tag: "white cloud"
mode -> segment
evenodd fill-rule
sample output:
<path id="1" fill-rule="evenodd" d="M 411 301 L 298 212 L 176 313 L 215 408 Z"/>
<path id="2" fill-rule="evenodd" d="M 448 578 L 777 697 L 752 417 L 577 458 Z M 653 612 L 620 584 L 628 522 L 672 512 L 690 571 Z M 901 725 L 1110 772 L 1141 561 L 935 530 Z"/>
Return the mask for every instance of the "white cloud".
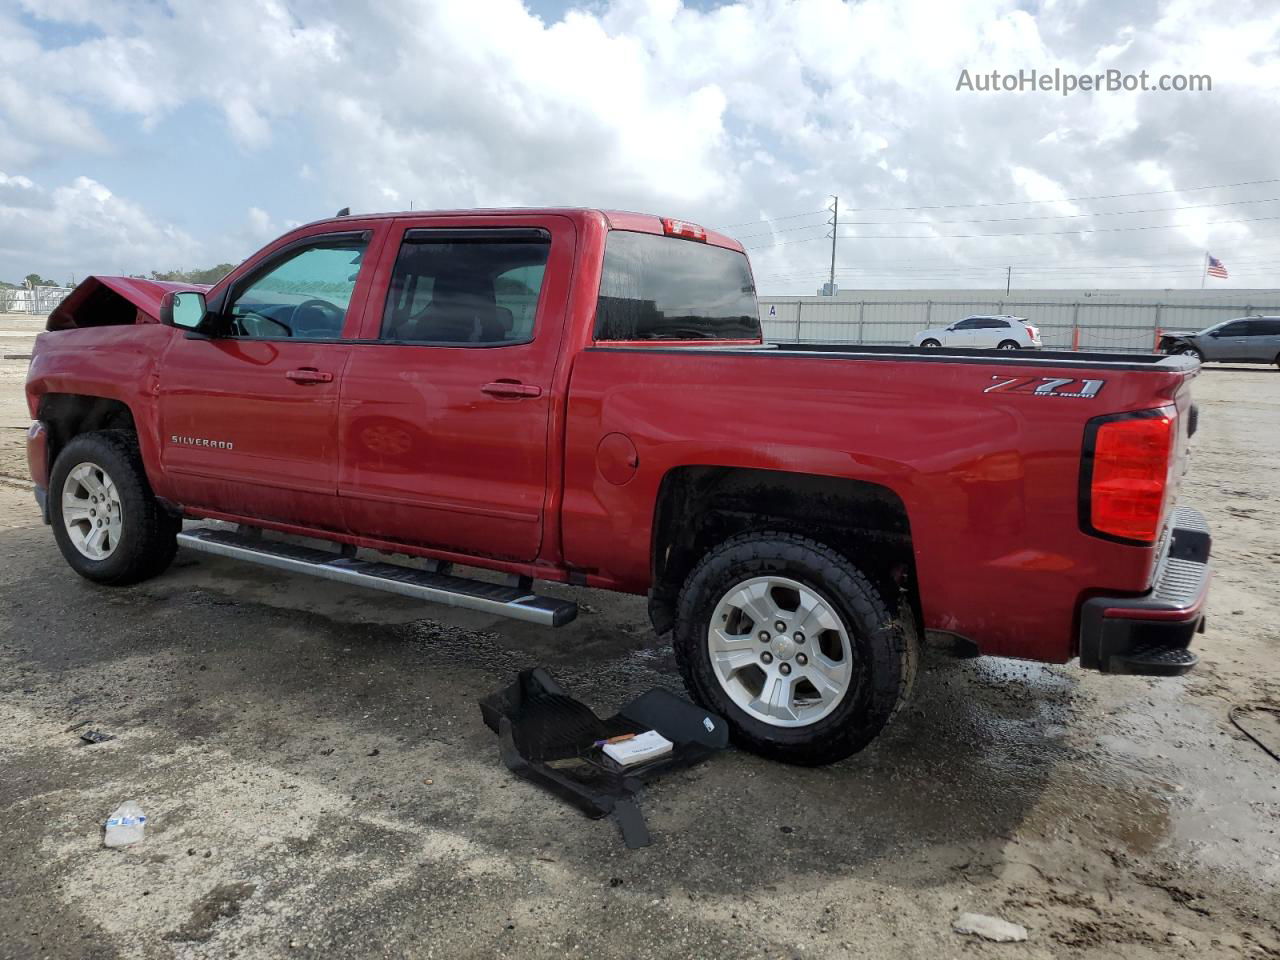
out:
<path id="1" fill-rule="evenodd" d="M 139 205 L 114 195 L 105 185 L 83 176 L 49 189 L 25 177 L 0 174 L 0 262 L 26 265 L 31 270 L 63 280 L 65 274 L 118 273 L 197 263 L 205 255 L 202 246 L 186 233 L 154 220 Z"/>
<path id="2" fill-rule="evenodd" d="M 249 232 L 261 242 L 271 239 L 279 232 L 266 211 L 256 207 L 250 207 L 248 211 Z"/>
<path id="3" fill-rule="evenodd" d="M 216 111 L 231 142 L 249 156 L 303 132 L 315 146 L 305 163 L 288 165 L 312 190 L 362 209 L 552 203 L 632 207 L 724 224 L 823 208 L 833 192 L 847 209 L 1069 197 L 1263 178 L 1280 146 L 1272 116 L 1280 83 L 1280 7 L 1244 0 L 1224 19 L 1209 0 L 1172 0 L 1157 7 L 1146 1 L 1081 0 L 1029 9 L 1018 0 L 861 0 L 751 0 L 702 11 L 673 0 L 599 0 L 551 21 L 536 17 L 517 0 L 385 0 L 373 6 L 318 0 L 171 0 L 167 5 L 117 0 L 23 0 L 29 15 L 84 26 L 89 39 L 46 51 L 28 25 L 1 15 L 0 165 L 36 178 L 41 157 L 67 150 L 86 159 L 115 147 L 101 131 L 107 114 L 131 116 L 145 127 L 193 106 Z M 1011 257 L 1149 259 L 1157 247 L 1267 237 L 1269 228 L 1207 226 L 1232 214 L 1210 211 L 1202 217 L 1153 216 L 1109 223 L 1198 222 L 1196 229 L 997 240 L 847 241 L 840 256 L 847 267 L 922 261 L 983 264 Z M 1107 69 L 1213 73 L 1213 94 L 983 94 L 955 92 L 959 70 L 1054 69 L 1085 72 Z M 822 216 L 806 234 L 803 219 L 776 222 L 771 245 L 754 253 L 766 289 L 810 290 L 825 261 Z M 856 234 L 992 232 L 999 228 L 928 227 L 928 222 L 989 214 L 956 210 L 863 214 L 850 220 L 912 222 L 892 228 L 858 224 Z M 1077 212 L 1082 208 L 1060 202 L 1010 210 L 1010 215 Z M 1020 232 L 1067 230 L 1073 221 L 1030 221 Z M 256 239 L 274 219 L 259 208 L 245 232 Z M 1143 207 L 1204 201 L 1206 194 L 1170 195 Z M 738 232 L 770 233 L 764 223 Z M 244 210 L 248 195 L 227 204 Z"/>

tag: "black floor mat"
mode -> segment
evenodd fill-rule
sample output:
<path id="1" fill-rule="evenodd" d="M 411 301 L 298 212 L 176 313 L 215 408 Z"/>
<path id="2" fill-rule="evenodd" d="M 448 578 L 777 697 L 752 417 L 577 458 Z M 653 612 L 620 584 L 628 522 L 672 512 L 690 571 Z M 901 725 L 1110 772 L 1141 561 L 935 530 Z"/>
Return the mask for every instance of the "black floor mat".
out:
<path id="1" fill-rule="evenodd" d="M 588 706 L 572 698 L 542 667 L 520 672 L 515 683 L 479 701 L 484 721 L 499 737 L 502 762 L 518 776 L 542 786 L 594 818 L 613 815 L 629 848 L 647 845 L 651 838 L 635 797 L 642 786 L 663 773 L 695 764 L 728 745 L 728 732 L 724 719 L 662 689 L 652 689 L 609 718 L 601 719 Z M 596 742 L 627 733 L 639 733 L 653 729 L 674 744 L 670 754 L 622 769 L 602 754 Z"/>

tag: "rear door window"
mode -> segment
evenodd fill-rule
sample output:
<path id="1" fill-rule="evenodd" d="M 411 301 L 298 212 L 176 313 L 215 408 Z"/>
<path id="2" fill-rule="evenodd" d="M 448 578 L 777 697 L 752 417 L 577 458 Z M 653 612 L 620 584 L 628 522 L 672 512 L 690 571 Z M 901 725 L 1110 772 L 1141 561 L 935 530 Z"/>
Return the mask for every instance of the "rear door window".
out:
<path id="1" fill-rule="evenodd" d="M 754 285 L 745 254 L 722 247 L 671 237 L 625 231 L 613 231 L 608 234 L 597 307 L 595 336 L 598 341 L 670 340 L 737 340 L 760 339 L 761 329 Z"/>
<path id="2" fill-rule="evenodd" d="M 527 343 L 533 339 L 537 306 L 551 243 L 548 232 L 538 229 L 446 230 L 424 229 L 407 231 L 399 251 L 388 290 L 380 336 L 383 341 L 436 345 L 493 347 Z"/>

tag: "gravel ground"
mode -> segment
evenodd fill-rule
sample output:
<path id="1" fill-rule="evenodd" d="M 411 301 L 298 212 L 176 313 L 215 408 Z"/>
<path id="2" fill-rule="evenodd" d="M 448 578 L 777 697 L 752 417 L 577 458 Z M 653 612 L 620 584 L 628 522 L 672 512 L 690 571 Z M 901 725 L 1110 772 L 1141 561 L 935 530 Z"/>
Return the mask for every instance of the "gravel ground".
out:
<path id="1" fill-rule="evenodd" d="M 1227 723 L 1232 704 L 1280 704 L 1280 549 L 1275 478 L 1280 467 L 1280 376 L 1274 369 L 1209 369 L 1195 384 L 1203 418 L 1185 501 L 1204 508 L 1215 528 L 1215 584 L 1202 664 L 1188 678 L 1160 681 L 1089 674 L 1076 669 L 928 652 L 913 704 L 883 739 L 850 761 L 821 770 L 791 769 L 732 751 L 652 786 L 642 798 L 655 844 L 627 852 L 609 821 L 591 821 L 504 771 L 474 701 L 529 665 L 544 663 L 577 695 L 606 712 L 657 683 L 675 688 L 671 651 L 651 637 L 640 599 L 574 590 L 585 611 L 574 625 L 555 632 L 183 553 L 168 575 L 129 590 L 98 589 L 68 571 L 36 513 L 23 477 L 24 361 L 0 361 L 0 957 L 268 957 L 272 956 L 755 957 L 1280 957 L 1280 766 Z M 121 851 L 102 847 L 101 822 L 124 799 L 138 799 L 150 817 L 145 842 Z M 1029 928 L 1027 943 L 990 945 L 951 932 L 952 918 L 967 911 L 999 915 Z M 89 747 L 69 728 L 84 721 L 117 739 Z M 1280 745 L 1280 725 L 1255 714 L 1252 727 Z"/>

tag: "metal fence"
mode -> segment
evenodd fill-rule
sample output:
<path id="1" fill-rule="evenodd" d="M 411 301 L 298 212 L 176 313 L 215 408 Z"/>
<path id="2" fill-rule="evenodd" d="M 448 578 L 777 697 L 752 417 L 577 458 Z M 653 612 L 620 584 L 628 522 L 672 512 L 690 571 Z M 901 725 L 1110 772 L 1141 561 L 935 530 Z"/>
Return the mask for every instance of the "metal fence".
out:
<path id="1" fill-rule="evenodd" d="M 47 315 L 61 303 L 72 291 L 71 287 L 39 286 L 32 289 L 20 288 L 0 288 L 0 313 Z"/>
<path id="2" fill-rule="evenodd" d="M 946 326 L 973 314 L 1010 314 L 1023 317 L 1040 329 L 1045 349 L 1109 352 L 1154 352 L 1164 330 L 1199 330 L 1223 320 L 1257 314 L 1280 315 L 1280 302 L 1189 304 L 1022 300 L 1014 299 L 962 301 L 948 300 L 851 300 L 775 299 L 761 298 L 760 307 L 765 339 L 777 342 L 829 342 L 868 345 L 906 345 L 922 330 Z"/>

